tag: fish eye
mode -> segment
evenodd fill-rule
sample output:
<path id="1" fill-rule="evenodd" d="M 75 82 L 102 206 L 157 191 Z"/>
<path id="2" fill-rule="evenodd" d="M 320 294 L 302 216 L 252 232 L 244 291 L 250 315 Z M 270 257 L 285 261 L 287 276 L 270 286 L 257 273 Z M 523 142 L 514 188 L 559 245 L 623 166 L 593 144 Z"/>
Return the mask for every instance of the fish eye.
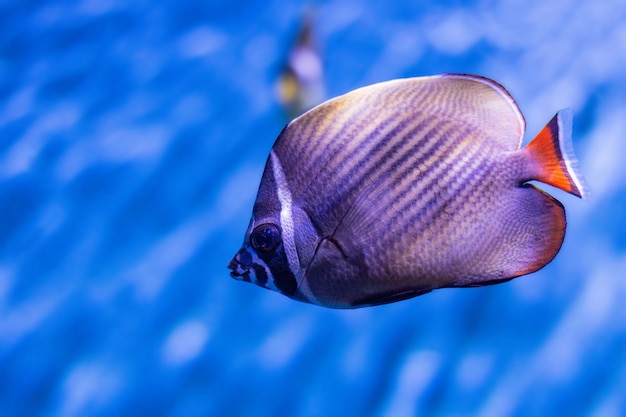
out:
<path id="1" fill-rule="evenodd" d="M 281 240 L 281 233 L 279 227 L 273 224 L 267 223 L 268 224 L 263 224 L 256 227 L 251 234 L 250 239 L 251 244 L 254 249 L 259 251 L 268 252 L 276 248 Z"/>

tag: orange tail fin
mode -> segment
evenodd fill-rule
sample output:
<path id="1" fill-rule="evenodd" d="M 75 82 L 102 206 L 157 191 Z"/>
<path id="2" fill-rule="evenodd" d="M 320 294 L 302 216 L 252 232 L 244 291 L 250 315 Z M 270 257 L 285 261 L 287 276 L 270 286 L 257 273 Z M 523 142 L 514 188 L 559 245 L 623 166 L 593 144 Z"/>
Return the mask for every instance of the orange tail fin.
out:
<path id="1" fill-rule="evenodd" d="M 571 134 L 572 130 L 572 109 L 566 109 L 558 112 L 542 130 L 525 148 L 527 152 L 537 169 L 533 171 L 533 179 L 551 185 L 582 198 L 586 198 L 588 191 L 584 180 L 579 170 L 578 162 L 573 151 Z"/>

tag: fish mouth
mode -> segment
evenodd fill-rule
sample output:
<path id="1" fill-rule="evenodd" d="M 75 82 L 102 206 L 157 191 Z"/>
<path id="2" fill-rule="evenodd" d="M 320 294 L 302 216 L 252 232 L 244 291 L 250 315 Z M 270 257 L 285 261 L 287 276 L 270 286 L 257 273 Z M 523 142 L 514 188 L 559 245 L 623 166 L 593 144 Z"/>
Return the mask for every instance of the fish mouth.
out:
<path id="1" fill-rule="evenodd" d="M 230 272 L 230 277 L 238 279 L 236 278 L 246 277 L 248 276 L 250 272 L 249 270 L 241 271 L 242 272 L 234 270 Z"/>
<path id="2" fill-rule="evenodd" d="M 247 277 L 250 273 L 249 269 L 242 266 L 238 261 L 237 256 L 231 260 L 228 265 L 228 268 L 231 270 L 230 275 L 232 278 L 239 279 Z"/>

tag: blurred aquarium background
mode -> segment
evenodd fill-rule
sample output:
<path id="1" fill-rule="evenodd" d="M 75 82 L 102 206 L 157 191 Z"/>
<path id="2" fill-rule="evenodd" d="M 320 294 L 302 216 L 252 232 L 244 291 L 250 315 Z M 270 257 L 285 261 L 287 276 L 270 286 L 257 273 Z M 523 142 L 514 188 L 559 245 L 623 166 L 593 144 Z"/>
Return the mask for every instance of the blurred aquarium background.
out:
<path id="1" fill-rule="evenodd" d="M 0 415 L 5 416 L 575 416 L 619 417 L 626 414 L 626 3 L 620 0 L 509 0 L 379 1 L 139 0 L 0 0 Z M 321 70 L 321 98 L 328 98 L 364 85 L 393 78 L 455 72 L 482 74 L 503 83 L 517 100 L 528 121 L 527 142 L 562 107 L 574 108 L 574 145 L 593 195 L 587 202 L 551 189 L 567 208 L 569 228 L 560 255 L 542 271 L 495 287 L 439 291 L 400 303 L 360 310 L 336 311 L 308 305 L 230 278 L 226 265 L 241 244 L 268 151 L 289 117 L 276 88 L 303 24 L 308 19 Z"/>

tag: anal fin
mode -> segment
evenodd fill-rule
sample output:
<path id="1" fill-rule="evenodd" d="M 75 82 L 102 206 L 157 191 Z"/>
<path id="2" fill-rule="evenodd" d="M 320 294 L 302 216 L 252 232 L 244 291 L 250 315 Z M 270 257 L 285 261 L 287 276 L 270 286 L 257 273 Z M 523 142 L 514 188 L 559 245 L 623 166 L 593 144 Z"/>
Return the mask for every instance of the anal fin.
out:
<path id="1" fill-rule="evenodd" d="M 477 248 L 477 253 L 471 258 L 475 260 L 472 267 L 468 269 L 468 276 L 462 277 L 451 286 L 458 287 L 472 287 L 496 284 L 537 271 L 552 261 L 560 249 L 564 239 L 566 225 L 565 210 L 561 203 L 532 184 L 525 184 L 513 190 L 503 199 L 508 201 L 498 208 L 488 220 L 497 232 L 492 239 L 485 240 L 483 245 Z"/>

